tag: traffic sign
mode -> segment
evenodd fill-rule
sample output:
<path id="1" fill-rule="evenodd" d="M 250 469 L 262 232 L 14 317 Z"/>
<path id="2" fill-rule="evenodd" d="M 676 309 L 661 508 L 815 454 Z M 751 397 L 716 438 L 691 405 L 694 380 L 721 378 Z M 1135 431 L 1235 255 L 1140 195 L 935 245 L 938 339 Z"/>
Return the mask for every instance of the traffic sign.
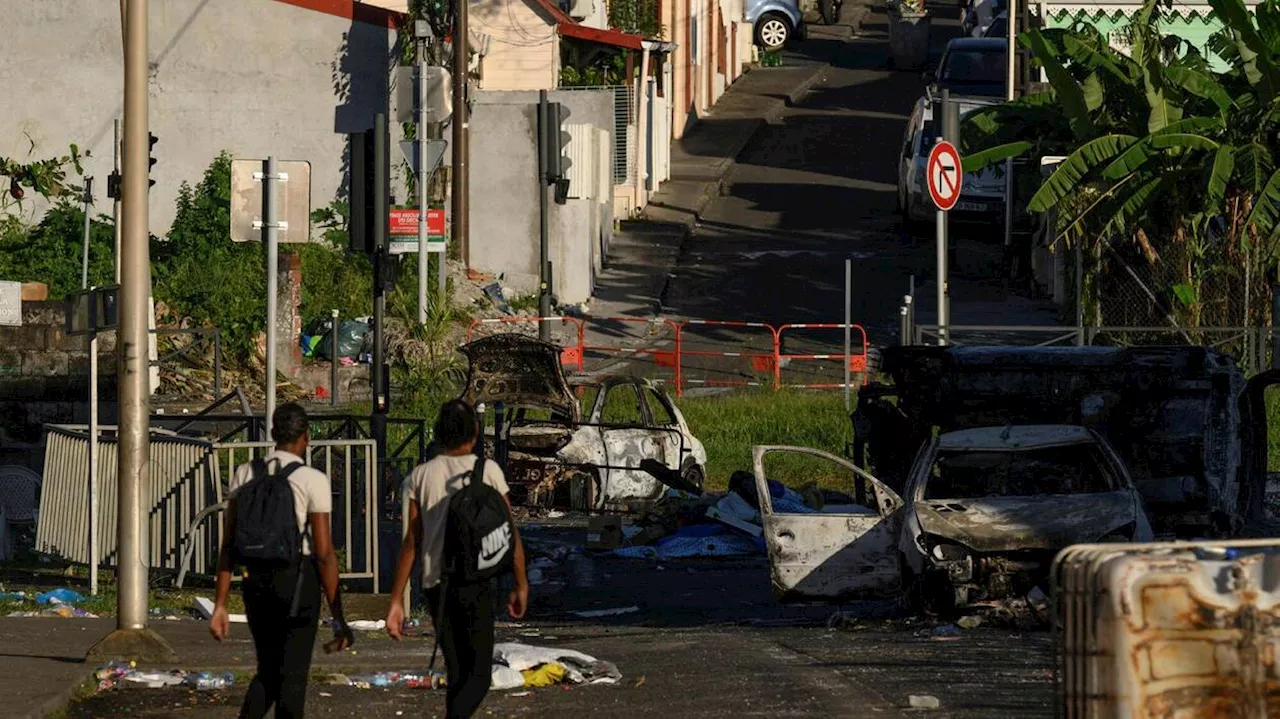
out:
<path id="1" fill-rule="evenodd" d="M 929 192 L 934 203 L 939 210 L 945 212 L 953 208 L 959 199 L 961 193 L 962 179 L 961 161 L 957 150 L 949 141 L 938 141 L 931 150 L 926 167 L 926 173 Z"/>

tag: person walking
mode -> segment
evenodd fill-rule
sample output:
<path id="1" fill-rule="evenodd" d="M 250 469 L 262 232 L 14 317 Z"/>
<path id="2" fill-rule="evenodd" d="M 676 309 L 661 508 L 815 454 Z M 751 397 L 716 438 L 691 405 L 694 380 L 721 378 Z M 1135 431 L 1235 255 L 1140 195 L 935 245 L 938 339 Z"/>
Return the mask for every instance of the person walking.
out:
<path id="1" fill-rule="evenodd" d="M 266 457 L 240 466 L 231 481 L 222 547 L 217 572 L 215 607 L 208 626 L 213 637 L 222 642 L 231 633 L 227 604 L 232 573 L 239 564 L 247 568 L 242 584 L 245 609 L 257 659 L 257 669 L 239 712 L 242 719 L 260 719 L 274 706 L 277 719 L 303 718 L 307 683 L 318 626 L 321 586 L 334 619 L 334 640 L 325 646 L 327 652 L 350 647 L 355 639 L 345 620 L 340 596 L 338 563 L 331 540 L 331 490 L 329 478 L 303 461 L 309 441 L 309 421 L 304 408 L 290 402 L 275 409 L 271 434 L 276 446 Z"/>
<path id="2" fill-rule="evenodd" d="M 457 559 L 447 556 L 446 549 L 466 543 L 446 535 L 447 525 L 455 526 L 450 503 L 471 482 L 481 481 L 501 495 L 506 523 L 485 537 L 478 563 L 482 572 L 489 559 L 500 554 L 509 530 L 512 545 L 511 570 L 516 584 L 507 601 L 507 611 L 515 620 L 523 617 L 527 609 L 528 591 L 523 546 L 511 515 L 508 488 L 501 468 L 491 460 L 480 460 L 474 452 L 481 428 L 474 408 L 460 399 L 442 405 L 433 431 L 440 454 L 413 469 L 403 487 L 409 498 L 408 527 L 401 547 L 385 626 L 392 639 L 401 639 L 404 619 L 403 595 L 416 559 L 422 561 L 422 578 L 439 648 L 445 658 L 447 678 L 446 717 L 452 719 L 471 717 L 479 707 L 491 686 L 494 640 L 494 615 L 490 580 L 462 581 Z"/>

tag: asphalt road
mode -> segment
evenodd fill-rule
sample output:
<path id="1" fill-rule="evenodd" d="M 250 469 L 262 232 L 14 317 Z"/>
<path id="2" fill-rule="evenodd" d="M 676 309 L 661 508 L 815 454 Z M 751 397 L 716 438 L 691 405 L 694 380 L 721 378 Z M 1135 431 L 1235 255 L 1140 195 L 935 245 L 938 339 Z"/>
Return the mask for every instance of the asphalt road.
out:
<path id="1" fill-rule="evenodd" d="M 866 332 L 853 331 L 854 354 L 864 339 L 871 348 L 898 341 L 899 306 L 915 280 L 919 325 L 936 321 L 936 248 L 933 237 L 907 237 L 896 212 L 897 158 L 910 113 L 927 84 L 919 71 L 893 71 L 888 64 L 888 22 L 882 6 L 871 11 L 852 40 L 816 35 L 786 59 L 790 63 L 826 62 L 825 80 L 752 138 L 682 248 L 664 299 L 667 313 L 688 318 L 711 318 L 773 325 L 844 322 L 845 259 L 852 259 L 851 319 Z M 950 285 L 953 324 L 1056 324 L 1058 319 L 1047 303 L 1006 287 L 997 276 L 1002 257 L 1002 227 L 953 227 Z M 684 329 L 685 379 L 725 383 L 770 381 L 769 368 L 749 355 L 770 352 L 772 337 L 767 329 L 691 325 Z M 842 329 L 797 329 L 783 330 L 783 354 L 806 355 L 838 352 L 843 341 Z M 782 384 L 840 383 L 844 371 L 837 360 L 795 358 L 781 369 Z M 953 5 L 936 9 L 931 42 L 935 62 L 947 40 L 960 34 Z M 727 351 L 748 356 L 728 359 L 695 353 Z"/>

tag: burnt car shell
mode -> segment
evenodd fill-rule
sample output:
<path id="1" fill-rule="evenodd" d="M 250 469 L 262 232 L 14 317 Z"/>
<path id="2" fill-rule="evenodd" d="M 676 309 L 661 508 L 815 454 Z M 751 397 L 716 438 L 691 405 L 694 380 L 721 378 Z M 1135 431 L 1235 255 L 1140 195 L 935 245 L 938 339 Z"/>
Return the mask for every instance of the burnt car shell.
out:
<path id="1" fill-rule="evenodd" d="M 500 402 L 513 407 L 521 406 L 547 408 L 562 415 L 569 422 L 580 421 L 578 403 L 571 392 L 560 364 L 560 347 L 516 334 L 498 334 L 471 341 L 458 349 L 468 358 L 468 375 L 461 398 L 474 405 L 482 403 L 492 405 Z"/>
<path id="2" fill-rule="evenodd" d="M 1241 419 L 1245 380 L 1233 358 L 1204 347 L 1021 347 L 999 346 L 941 347 L 909 346 L 884 349 L 881 369 L 892 378 L 892 384 L 863 387 L 853 416 L 856 456 L 866 455 L 882 480 L 896 489 L 903 486 L 912 459 L 933 433 L 1004 424 L 1072 424 L 1092 428 L 1107 440 L 1127 467 L 1158 533 L 1182 537 L 1229 534 L 1260 513 L 1265 476 L 1247 460 L 1252 449 L 1242 443 L 1258 441 Z"/>

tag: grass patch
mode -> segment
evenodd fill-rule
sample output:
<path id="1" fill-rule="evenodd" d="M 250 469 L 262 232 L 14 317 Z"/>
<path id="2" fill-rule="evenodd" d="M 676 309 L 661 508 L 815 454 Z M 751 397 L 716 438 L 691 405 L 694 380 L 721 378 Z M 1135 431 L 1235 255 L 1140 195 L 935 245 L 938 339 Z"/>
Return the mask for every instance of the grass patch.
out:
<path id="1" fill-rule="evenodd" d="M 728 393 L 714 396 L 681 398 L 675 401 L 684 414 L 694 435 L 705 444 L 708 455 L 706 485 L 709 490 L 726 489 L 730 475 L 737 470 L 751 470 L 751 451 L 753 446 L 763 444 L 783 444 L 810 447 L 843 456 L 852 438 L 852 424 L 844 408 L 843 395 L 837 392 L 797 391 L 757 391 Z M 770 477 L 791 485 L 805 484 L 810 481 L 822 481 L 824 477 L 814 476 L 815 461 L 799 456 L 779 456 L 772 460 L 766 470 Z"/>

